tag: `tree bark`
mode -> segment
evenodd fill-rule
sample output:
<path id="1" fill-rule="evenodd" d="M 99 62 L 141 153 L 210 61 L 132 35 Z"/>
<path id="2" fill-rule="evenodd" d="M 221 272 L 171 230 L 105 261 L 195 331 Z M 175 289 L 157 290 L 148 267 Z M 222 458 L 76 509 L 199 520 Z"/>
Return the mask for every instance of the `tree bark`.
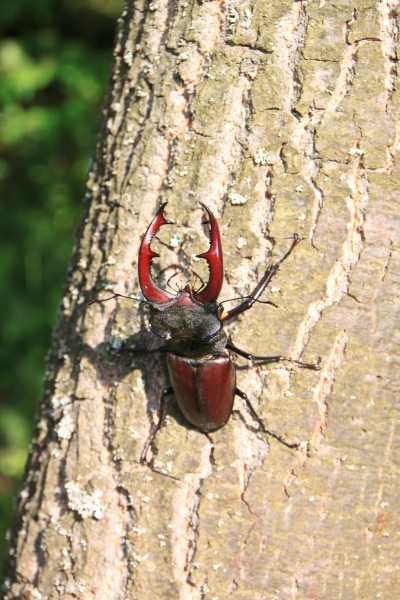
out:
<path id="1" fill-rule="evenodd" d="M 380 599 L 400 597 L 398 484 L 399 437 L 395 435 L 398 385 L 399 305 L 396 290 L 399 277 L 399 150 L 398 3 L 394 0 L 344 0 L 326 1 L 263 0 L 243 1 L 128 2 L 119 24 L 112 77 L 98 148 L 88 179 L 86 209 L 49 358 L 44 395 L 13 530 L 8 573 L 3 589 L 5 599 L 226 599 Z M 148 330 L 146 314 L 140 302 L 121 299 L 87 306 L 90 301 L 116 292 L 138 298 L 137 255 L 141 237 L 161 202 L 168 201 L 166 212 L 175 225 L 164 227 L 153 247 L 161 253 L 155 270 L 177 263 L 208 276 L 190 256 L 207 248 L 198 201 L 204 201 L 220 221 L 226 278 L 221 300 L 249 294 L 269 263 L 287 250 L 294 231 L 305 238 L 275 277 L 268 296 L 279 308 L 259 304 L 228 328 L 234 344 L 257 355 L 283 354 L 310 362 L 321 356 L 320 372 L 283 365 L 253 366 L 238 358 L 238 385 L 249 397 L 267 426 L 289 440 L 302 442 L 296 451 L 263 434 L 240 398 L 226 427 L 208 436 L 187 425 L 171 398 L 167 399 L 164 421 L 153 440 L 151 435 L 159 418 L 161 391 L 168 384 L 161 356 L 143 351 L 161 345 Z"/>

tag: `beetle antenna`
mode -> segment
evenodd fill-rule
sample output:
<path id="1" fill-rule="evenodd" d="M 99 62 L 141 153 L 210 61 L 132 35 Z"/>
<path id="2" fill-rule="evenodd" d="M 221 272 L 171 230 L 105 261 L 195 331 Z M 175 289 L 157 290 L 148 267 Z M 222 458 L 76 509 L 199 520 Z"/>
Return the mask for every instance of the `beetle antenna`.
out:
<path id="1" fill-rule="evenodd" d="M 180 273 L 184 273 L 184 268 L 183 268 L 179 265 L 175 263 L 174 263 L 164 268 L 159 271 L 156 277 L 156 278 L 158 282 L 167 270 L 174 268 L 176 270 L 175 271 L 168 279 L 165 285 L 165 287 L 169 287 L 175 292 L 179 292 L 180 290 L 177 286 L 176 290 L 173 286 L 171 286 L 169 282 L 172 279 Z"/>
<path id="2" fill-rule="evenodd" d="M 195 295 L 196 294 L 200 292 L 206 285 L 203 279 L 202 278 L 197 272 L 193 270 L 194 271 L 192 271 L 196 278 L 200 280 L 201 283 L 199 288 L 196 290 L 194 290 Z"/>
<path id="3" fill-rule="evenodd" d="M 227 302 L 230 302 L 252 298 L 256 303 L 267 304 L 274 306 L 275 308 L 279 308 L 279 306 L 274 303 L 273 302 L 268 300 L 264 301 L 262 300 L 254 299 L 249 295 L 245 295 L 247 296 L 238 297 L 222 301 L 218 304 L 223 304 Z"/>
<path id="4" fill-rule="evenodd" d="M 88 307 L 92 305 L 97 303 L 99 304 L 107 302 L 110 300 L 117 298 L 123 298 L 131 300 L 137 301 L 141 300 L 139 299 L 141 298 L 128 296 L 117 293 L 116 293 L 111 296 L 107 298 L 103 299 L 96 298 L 96 299 L 88 303 L 87 304 Z"/>
<path id="5" fill-rule="evenodd" d="M 166 287 L 170 287 L 174 292 L 179 292 L 180 290 L 178 287 L 178 285 L 175 289 L 170 283 L 170 281 L 180 273 L 184 270 L 180 268 L 180 269 L 174 272 L 169 278 L 166 283 Z"/>
<path id="6" fill-rule="evenodd" d="M 160 269 L 156 277 L 158 279 L 167 271 L 172 268 L 176 269 L 174 276 L 178 271 L 182 272 L 185 270 L 179 264 L 173 263 L 168 266 L 163 268 L 164 269 Z"/>

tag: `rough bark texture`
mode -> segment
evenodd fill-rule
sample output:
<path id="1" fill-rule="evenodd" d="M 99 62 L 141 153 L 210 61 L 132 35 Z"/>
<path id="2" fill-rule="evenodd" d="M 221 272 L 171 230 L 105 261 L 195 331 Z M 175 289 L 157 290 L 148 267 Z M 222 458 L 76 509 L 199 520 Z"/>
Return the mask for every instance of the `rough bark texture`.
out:
<path id="1" fill-rule="evenodd" d="M 399 303 L 395 293 L 399 278 L 399 150 L 398 5 L 397 1 L 344 0 L 173 1 L 129 2 L 119 24 L 112 80 L 100 143 L 88 181 L 86 211 L 49 360 L 44 399 L 18 510 L 4 598 L 131 599 L 367 599 L 400 597 L 399 552 L 399 437 L 395 435 L 398 391 Z M 289 439 L 303 441 L 297 452 L 257 432 L 257 425 L 239 398 L 236 413 L 222 430 L 207 436 L 186 425 L 171 399 L 167 402 L 165 423 L 150 444 L 151 427 L 158 421 L 161 390 L 167 384 L 162 359 L 156 354 L 120 352 L 121 346 L 155 348 L 159 344 L 146 329 L 146 314 L 136 301 L 123 300 L 85 306 L 90 299 L 116 292 L 137 295 L 137 253 L 141 237 L 161 201 L 168 201 L 167 213 L 176 225 L 163 228 L 159 269 L 173 263 L 188 265 L 192 254 L 207 249 L 198 201 L 204 201 L 219 219 L 225 256 L 226 282 L 220 299 L 235 297 L 252 289 L 270 259 L 287 250 L 293 231 L 306 237 L 275 278 L 269 295 L 280 307 L 258 305 L 229 328 L 235 344 L 257 354 L 284 354 L 309 360 L 321 356 L 320 372 L 282 366 L 252 367 L 238 359 L 238 384 L 250 397 L 267 426 Z M 147 443 L 146 463 L 139 462 Z"/>

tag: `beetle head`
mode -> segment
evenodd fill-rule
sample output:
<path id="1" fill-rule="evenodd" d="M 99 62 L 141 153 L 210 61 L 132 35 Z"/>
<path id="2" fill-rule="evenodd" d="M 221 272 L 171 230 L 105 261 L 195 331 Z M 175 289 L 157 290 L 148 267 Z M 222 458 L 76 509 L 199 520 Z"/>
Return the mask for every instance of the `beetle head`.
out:
<path id="1" fill-rule="evenodd" d="M 150 245 L 152 239 L 162 225 L 173 223 L 165 218 L 164 214 L 165 202 L 158 211 L 149 226 L 143 238 L 139 252 L 139 281 L 142 292 L 146 300 L 152 305 L 164 305 L 169 304 L 186 306 L 198 303 L 204 305 L 215 303 L 221 290 L 223 282 L 223 261 L 221 243 L 218 224 L 211 211 L 204 204 L 200 203 L 207 213 L 210 224 L 210 248 L 204 253 L 197 256 L 206 260 L 208 264 L 210 273 L 209 280 L 205 288 L 194 293 L 189 285 L 175 295 L 159 287 L 152 279 L 150 271 L 152 260 L 159 255 L 151 250 Z"/>

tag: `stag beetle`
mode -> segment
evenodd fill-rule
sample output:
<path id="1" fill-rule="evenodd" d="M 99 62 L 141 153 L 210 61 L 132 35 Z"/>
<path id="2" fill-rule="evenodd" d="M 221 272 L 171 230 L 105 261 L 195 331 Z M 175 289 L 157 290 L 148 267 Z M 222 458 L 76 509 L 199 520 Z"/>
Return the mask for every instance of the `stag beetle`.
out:
<path id="1" fill-rule="evenodd" d="M 282 441 L 281 437 L 265 429 L 246 395 L 236 387 L 236 377 L 234 365 L 226 349 L 230 350 L 250 360 L 256 359 L 269 363 L 287 360 L 306 368 L 319 369 L 319 364 L 308 364 L 279 356 L 264 357 L 252 355 L 241 350 L 229 342 L 223 328 L 224 323 L 251 308 L 266 288 L 284 260 L 288 257 L 301 240 L 296 234 L 289 249 L 276 263 L 269 266 L 255 289 L 239 306 L 225 312 L 217 300 L 223 284 L 223 258 L 218 223 L 208 207 L 200 203 L 207 214 L 210 227 L 210 249 L 197 257 L 207 260 L 209 268 L 209 282 L 196 291 L 188 284 L 174 295 L 159 287 L 151 277 L 150 271 L 152 260 L 160 255 L 150 249 L 151 241 L 162 225 L 173 224 L 164 217 L 165 202 L 160 208 L 148 228 L 141 243 L 138 262 L 140 286 L 148 308 L 151 332 L 167 341 L 166 359 L 173 393 L 185 418 L 198 429 L 207 433 L 218 429 L 225 425 L 232 412 L 235 393 L 243 398 L 262 429 Z M 264 303 L 273 304 L 269 300 Z"/>

